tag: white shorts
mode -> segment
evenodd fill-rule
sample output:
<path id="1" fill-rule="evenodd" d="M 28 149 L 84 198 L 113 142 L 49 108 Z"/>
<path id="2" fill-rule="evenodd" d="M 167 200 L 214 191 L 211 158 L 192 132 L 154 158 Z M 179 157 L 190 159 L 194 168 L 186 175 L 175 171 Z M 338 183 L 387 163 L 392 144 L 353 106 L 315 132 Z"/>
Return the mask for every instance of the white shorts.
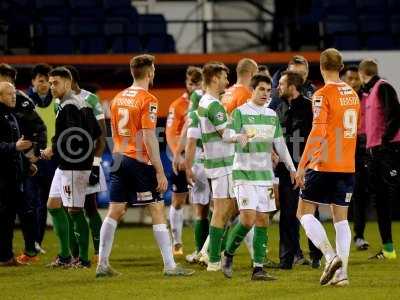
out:
<path id="1" fill-rule="evenodd" d="M 195 176 L 196 180 L 195 184 L 194 185 L 191 190 L 191 195 L 192 203 L 195 204 L 207 205 L 210 201 L 211 191 L 208 179 L 206 175 L 205 169 L 203 164 L 201 164 L 197 163 L 193 165 L 192 170 Z"/>
<path id="2" fill-rule="evenodd" d="M 91 171 L 89 170 L 61 170 L 57 168 L 54 175 L 50 190 L 49 197 L 56 198 L 61 198 L 64 207 L 70 207 L 83 208 L 85 203 L 86 191 L 88 186 L 89 178 Z"/>
<path id="3" fill-rule="evenodd" d="M 100 170 L 99 183 L 95 185 L 88 185 L 86 192 L 86 195 L 107 191 L 107 187 L 105 175 L 103 169 L 101 165 L 100 166 Z"/>
<path id="4" fill-rule="evenodd" d="M 234 189 L 238 204 L 239 210 L 244 210 L 246 209 L 251 210 L 255 210 L 258 212 L 271 212 L 276 210 L 276 207 L 274 194 L 273 187 L 264 186 L 248 185 L 237 185 Z"/>
<path id="5" fill-rule="evenodd" d="M 212 198 L 215 199 L 220 199 L 235 198 L 235 195 L 233 189 L 233 185 L 232 174 L 227 174 L 227 175 L 220 177 L 211 179 L 212 191 Z"/>

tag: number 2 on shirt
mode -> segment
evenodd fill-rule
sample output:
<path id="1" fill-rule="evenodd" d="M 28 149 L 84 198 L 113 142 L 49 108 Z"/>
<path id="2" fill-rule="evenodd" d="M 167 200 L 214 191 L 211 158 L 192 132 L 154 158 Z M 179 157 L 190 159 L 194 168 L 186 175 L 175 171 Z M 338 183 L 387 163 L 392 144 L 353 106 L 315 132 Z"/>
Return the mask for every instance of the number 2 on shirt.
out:
<path id="1" fill-rule="evenodd" d="M 131 134 L 129 127 L 128 129 L 127 127 L 129 120 L 129 110 L 126 108 L 118 108 L 118 118 L 119 116 L 118 125 L 118 134 L 121 136 L 125 136 L 129 137 Z"/>

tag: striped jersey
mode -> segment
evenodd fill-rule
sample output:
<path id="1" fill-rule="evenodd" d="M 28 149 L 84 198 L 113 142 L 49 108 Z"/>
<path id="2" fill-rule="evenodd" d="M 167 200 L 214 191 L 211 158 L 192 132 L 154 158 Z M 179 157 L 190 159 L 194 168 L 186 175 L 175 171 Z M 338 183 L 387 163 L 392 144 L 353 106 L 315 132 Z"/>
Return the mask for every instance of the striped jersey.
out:
<path id="1" fill-rule="evenodd" d="M 233 179 L 235 185 L 248 184 L 252 185 L 267 186 L 272 185 L 274 176 L 271 156 L 271 152 L 274 145 L 279 153 L 283 155 L 283 159 L 290 165 L 288 169 L 294 170 L 293 164 L 284 141 L 279 119 L 274 111 L 266 106 L 257 106 L 251 102 L 247 102 L 234 110 L 232 114 L 232 122 L 231 126 L 236 134 L 243 133 L 248 134 L 250 138 L 248 143 L 244 148 L 238 143 L 235 144 L 235 153 L 233 165 Z"/>
<path id="2" fill-rule="evenodd" d="M 198 89 L 194 91 L 193 91 L 191 95 L 190 96 L 190 100 L 189 105 L 188 112 L 196 111 L 199 105 L 200 100 L 204 94 L 203 90 L 199 89 Z"/>
<path id="3" fill-rule="evenodd" d="M 201 133 L 201 137 L 203 145 L 205 159 L 204 164 L 207 175 L 210 178 L 217 178 L 232 173 L 232 169 L 234 154 L 234 144 L 230 144 L 223 141 L 222 136 L 218 131 L 225 130 L 227 127 L 227 114 L 220 101 L 209 94 L 205 94 L 200 101 L 198 109 L 198 114 L 200 122 Z"/>
<path id="4" fill-rule="evenodd" d="M 187 138 L 192 138 L 197 139 L 196 145 L 196 149 L 195 162 L 198 163 L 203 163 L 204 155 L 203 150 L 203 146 L 201 138 L 201 134 L 200 123 L 199 117 L 197 111 L 193 111 L 189 113 L 188 118 L 188 123 Z"/>

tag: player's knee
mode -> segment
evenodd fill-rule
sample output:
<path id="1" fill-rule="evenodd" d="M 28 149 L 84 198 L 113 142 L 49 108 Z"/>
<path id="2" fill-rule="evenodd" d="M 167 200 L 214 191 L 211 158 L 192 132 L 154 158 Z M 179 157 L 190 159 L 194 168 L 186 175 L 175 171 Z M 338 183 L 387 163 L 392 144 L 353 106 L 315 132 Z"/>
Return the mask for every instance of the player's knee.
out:
<path id="1" fill-rule="evenodd" d="M 121 204 L 117 205 L 110 205 L 110 207 L 107 216 L 115 220 L 119 221 L 123 216 L 126 212 L 126 210 L 127 210 L 125 205 L 120 205 Z"/>
<path id="2" fill-rule="evenodd" d="M 62 201 L 58 198 L 49 198 L 47 203 L 47 207 L 48 209 L 52 209 L 61 208 L 62 207 L 61 202 Z"/>

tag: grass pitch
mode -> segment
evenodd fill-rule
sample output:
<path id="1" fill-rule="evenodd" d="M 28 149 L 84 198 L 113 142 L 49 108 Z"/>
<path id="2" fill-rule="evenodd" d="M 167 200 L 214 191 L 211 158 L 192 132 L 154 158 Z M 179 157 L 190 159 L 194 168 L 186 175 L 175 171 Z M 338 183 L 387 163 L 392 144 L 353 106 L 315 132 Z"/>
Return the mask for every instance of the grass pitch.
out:
<path id="1" fill-rule="evenodd" d="M 245 247 L 241 246 L 235 259 L 233 279 L 228 280 L 220 273 L 208 273 L 201 267 L 196 265 L 192 266 L 196 271 L 195 276 L 188 278 L 172 278 L 162 276 L 162 261 L 150 227 L 138 228 L 118 228 L 115 240 L 111 261 L 114 268 L 124 274 L 120 277 L 107 279 L 95 279 L 95 268 L 87 269 L 55 270 L 45 268 L 45 264 L 51 261 L 57 250 L 57 243 L 52 230 L 46 233 L 45 247 L 48 251 L 37 264 L 24 267 L 0 268 L 0 300 L 13 299 L 119 299 L 235 299 L 324 299 L 400 299 L 400 258 L 393 261 L 368 261 L 367 257 L 379 249 L 379 237 L 376 223 L 367 224 L 366 238 L 371 244 L 371 251 L 356 251 L 352 245 L 349 270 L 350 276 L 350 286 L 345 288 L 321 287 L 318 282 L 322 270 L 314 270 L 307 266 L 299 266 L 290 271 L 272 270 L 272 274 L 279 278 L 275 282 L 250 282 L 250 261 Z M 275 223 L 270 230 L 270 254 L 273 259 L 277 261 L 278 245 L 278 227 Z M 185 254 L 193 251 L 193 234 L 191 228 L 185 228 L 184 234 Z M 400 223 L 394 223 L 393 230 L 395 245 L 399 245 Z M 15 249 L 17 253 L 22 247 L 21 233 L 16 231 Z M 331 241 L 334 245 L 333 225 L 326 224 Z M 306 240 L 302 233 L 303 251 L 308 252 Z M 185 265 L 182 257 L 177 260 Z"/>

